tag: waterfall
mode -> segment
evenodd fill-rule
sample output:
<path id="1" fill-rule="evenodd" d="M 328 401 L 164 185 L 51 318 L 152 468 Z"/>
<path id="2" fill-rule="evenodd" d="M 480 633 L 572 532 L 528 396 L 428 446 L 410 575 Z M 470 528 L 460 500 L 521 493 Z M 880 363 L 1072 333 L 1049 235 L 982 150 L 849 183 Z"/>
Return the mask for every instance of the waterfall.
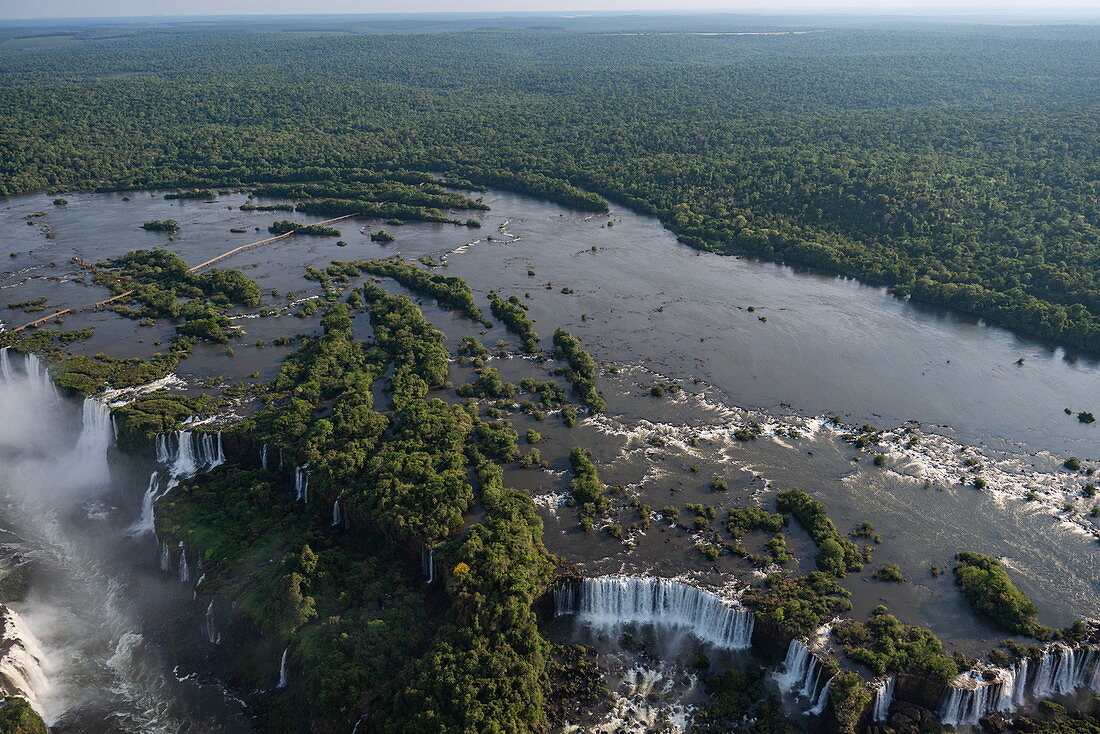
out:
<path id="1" fill-rule="evenodd" d="M 179 431 L 177 435 L 178 437 L 178 447 L 170 471 L 173 477 L 189 477 L 197 473 L 198 469 L 193 452 L 192 439 L 192 435 L 190 431 Z"/>
<path id="2" fill-rule="evenodd" d="M 1056 694 L 1065 694 L 1070 693 L 1078 687 L 1076 657 L 1074 649 L 1063 645 L 1056 645 L 1045 650 L 1037 668 L 1032 689 L 1033 696 L 1041 698 Z"/>
<path id="3" fill-rule="evenodd" d="M 0 377 L 6 382 L 12 380 L 12 370 L 8 351 L 8 347 L 0 348 Z"/>
<path id="4" fill-rule="evenodd" d="M 265 442 L 262 447 L 261 454 L 261 465 L 264 470 L 268 470 L 268 444 Z"/>
<path id="5" fill-rule="evenodd" d="M 801 640 L 793 639 L 790 643 L 781 671 L 773 676 L 777 684 L 784 692 L 806 701 L 812 702 L 809 713 L 819 714 L 827 700 L 827 691 L 832 679 L 822 680 L 826 670 L 823 664 L 807 647 Z"/>
<path id="6" fill-rule="evenodd" d="M 220 431 L 215 434 L 209 433 L 205 433 L 197 435 L 198 441 L 197 464 L 205 471 L 209 471 L 225 462 L 222 444 L 222 435 Z"/>
<path id="7" fill-rule="evenodd" d="M 161 543 L 160 566 L 161 570 L 167 573 L 172 570 L 172 560 L 170 550 L 166 543 Z"/>
<path id="8" fill-rule="evenodd" d="M 54 401 L 60 400 L 56 386 L 53 381 L 45 364 L 34 353 L 28 353 L 25 357 L 25 366 L 27 375 L 39 390 Z"/>
<path id="9" fill-rule="evenodd" d="M 289 646 L 283 652 L 280 660 L 278 688 L 286 688 L 288 681 L 287 657 L 289 650 Z"/>
<path id="10" fill-rule="evenodd" d="M 1078 678 L 1081 686 L 1086 688 L 1096 694 L 1100 694 L 1100 648 L 1092 647 L 1086 650 L 1080 657 Z"/>
<path id="11" fill-rule="evenodd" d="M 147 488 L 143 498 L 141 515 L 139 520 L 131 529 L 131 534 L 139 534 L 153 531 L 155 527 L 154 522 L 154 503 L 158 496 L 159 488 L 159 472 L 153 471 L 150 476 Z"/>
<path id="12" fill-rule="evenodd" d="M 937 712 L 943 724 L 954 726 L 967 725 L 977 725 L 981 717 L 992 709 L 993 693 L 999 699 L 999 691 L 991 691 L 995 686 L 983 680 L 980 675 L 973 670 L 961 674 L 947 686 Z"/>
<path id="13" fill-rule="evenodd" d="M 339 526 L 341 523 L 341 516 L 340 512 L 339 499 L 333 501 L 332 519 L 331 526 Z"/>
<path id="14" fill-rule="evenodd" d="M 872 720 L 876 722 L 882 722 L 887 720 L 893 699 L 896 682 L 896 676 L 890 676 L 885 678 L 879 679 L 875 682 L 875 695 L 872 712 Z"/>
<path id="15" fill-rule="evenodd" d="M 206 611 L 204 622 L 204 630 L 206 638 L 209 642 L 215 645 L 220 644 L 221 636 L 217 629 L 214 617 L 214 601 L 211 600 Z"/>
<path id="16" fill-rule="evenodd" d="M 308 485 L 310 473 L 308 470 L 308 464 L 304 464 L 296 468 L 295 473 L 295 497 L 296 501 L 300 501 L 308 503 Z"/>
<path id="17" fill-rule="evenodd" d="M 819 716 L 823 713 L 828 701 L 828 693 L 832 682 L 835 676 L 829 678 L 821 689 L 814 704 L 808 712 L 810 715 Z"/>
<path id="18" fill-rule="evenodd" d="M 755 617 L 751 611 L 734 608 L 715 595 L 686 584 L 668 579 L 635 577 L 599 577 L 564 583 L 555 590 L 555 615 L 576 614 L 583 621 L 600 626 L 611 626 L 627 623 L 640 623 L 687 631 L 697 638 L 718 647 L 729 649 L 746 649 L 750 646 Z"/>
<path id="19" fill-rule="evenodd" d="M 981 671 L 967 671 L 959 676 L 947 686 L 942 694 L 938 712 L 944 724 L 961 725 L 975 725 L 986 713 L 1014 711 L 1029 702 L 1055 695 L 1071 694 L 1082 687 L 1100 694 L 1100 648 L 1089 646 L 1074 648 L 1061 643 L 1046 647 L 1037 663 L 1023 657 L 1013 668 L 994 668 Z"/>
<path id="20" fill-rule="evenodd" d="M 1017 677 L 1016 669 L 994 669 L 989 680 L 980 672 L 972 670 L 962 673 L 946 687 L 937 712 L 940 716 L 942 723 L 955 726 L 964 725 L 977 725 L 982 717 L 988 713 L 996 711 L 1008 713 L 1014 709 L 1013 695 L 1016 690 L 1015 682 Z"/>
<path id="21" fill-rule="evenodd" d="M 172 455 L 168 445 L 167 433 L 159 433 L 156 437 L 156 462 L 162 464 L 167 464 L 171 459 Z"/>
<path id="22" fill-rule="evenodd" d="M 428 548 L 428 576 L 427 583 L 429 584 L 433 583 L 434 579 L 435 564 L 434 563 L 434 548 Z"/>
<path id="23" fill-rule="evenodd" d="M 113 434 L 110 409 L 103 403 L 87 398 L 83 400 L 82 421 L 82 429 L 76 444 L 75 453 L 75 470 L 78 471 L 83 481 L 90 483 L 100 484 L 109 480 L 110 474 L 107 462 L 107 451 L 113 443 Z"/>
<path id="24" fill-rule="evenodd" d="M 190 431 L 181 430 L 176 433 L 176 450 L 172 451 L 169 434 L 158 434 L 156 441 L 156 457 L 159 464 L 170 464 L 169 471 L 170 476 L 177 479 L 190 478 L 200 471 L 209 471 L 225 462 L 221 431 L 214 433 L 194 433 Z"/>
<path id="25" fill-rule="evenodd" d="M 179 567 L 178 572 L 178 580 L 181 582 L 188 582 L 190 579 L 190 572 L 187 558 L 186 549 L 181 541 L 179 545 L 181 550 Z"/>
<path id="26" fill-rule="evenodd" d="M 1017 708 L 1024 705 L 1026 701 L 1026 690 L 1028 679 L 1029 660 L 1024 656 L 1019 662 L 1015 669 L 1015 675 L 1012 698 L 1013 706 Z"/>
<path id="27" fill-rule="evenodd" d="M 0 694 L 7 696 L 22 695 L 39 714 L 43 713 L 38 699 L 50 688 L 43 665 L 48 662 L 36 638 L 23 622 L 19 615 L 7 607 L 0 605 L 0 626 L 2 637 L 0 641 Z"/>

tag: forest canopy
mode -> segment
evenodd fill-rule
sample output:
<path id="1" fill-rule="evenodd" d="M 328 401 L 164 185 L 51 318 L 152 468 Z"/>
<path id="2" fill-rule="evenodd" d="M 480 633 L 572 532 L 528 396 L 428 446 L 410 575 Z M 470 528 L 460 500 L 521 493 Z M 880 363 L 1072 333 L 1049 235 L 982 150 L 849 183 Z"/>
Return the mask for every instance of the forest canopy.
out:
<path id="1" fill-rule="evenodd" d="M 83 40 L 49 49 L 0 49 L 0 195 L 40 189 L 169 187 L 203 192 L 217 186 L 252 185 L 266 195 L 311 197 L 300 206 L 329 212 L 388 206 L 386 216 L 454 221 L 440 206 L 481 207 L 481 202 L 443 188 L 497 186 L 544 197 L 581 210 L 606 211 L 608 199 L 657 216 L 690 246 L 798 263 L 890 286 L 901 295 L 966 311 L 1030 334 L 1097 351 L 1100 343 L 1100 119 L 1100 30 L 923 27 L 902 29 L 853 27 L 806 34 L 736 35 L 570 33 L 548 30 L 353 35 L 229 30 L 160 32 L 138 29 L 119 39 Z"/>

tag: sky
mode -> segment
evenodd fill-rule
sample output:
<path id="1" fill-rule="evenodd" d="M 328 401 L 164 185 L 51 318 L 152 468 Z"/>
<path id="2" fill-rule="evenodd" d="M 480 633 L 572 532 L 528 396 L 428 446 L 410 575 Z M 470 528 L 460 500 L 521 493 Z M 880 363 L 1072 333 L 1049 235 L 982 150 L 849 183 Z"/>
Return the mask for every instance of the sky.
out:
<path id="1" fill-rule="evenodd" d="M 171 15 L 268 15 L 291 14 L 428 12 L 603 11 L 716 10 L 738 12 L 867 12 L 879 14 L 928 14 L 970 15 L 985 13 L 1049 16 L 1060 15 L 1100 18 L 1100 2 L 1096 0 L 842 0 L 523 0 L 403 0 L 399 4 L 388 0 L 311 0 L 307 3 L 296 0 L 120 0 L 0 0 L 0 18 L 16 19 L 84 17 L 121 17 Z"/>

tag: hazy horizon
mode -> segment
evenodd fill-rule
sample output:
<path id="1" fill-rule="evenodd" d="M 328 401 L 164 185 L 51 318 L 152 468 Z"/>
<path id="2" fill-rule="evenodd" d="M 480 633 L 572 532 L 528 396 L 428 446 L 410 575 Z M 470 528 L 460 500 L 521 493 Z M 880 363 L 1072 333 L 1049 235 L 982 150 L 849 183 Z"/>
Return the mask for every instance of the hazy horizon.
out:
<path id="1" fill-rule="evenodd" d="M 200 18 L 218 19 L 245 16 L 268 17 L 291 16 L 373 15 L 386 16 L 444 14 L 537 14 L 604 15 L 610 13 L 683 14 L 700 13 L 763 14 L 821 14 L 885 16 L 932 16 L 966 18 L 999 18 L 1014 17 L 1036 21 L 1064 19 L 1100 19 L 1100 11 L 1092 0 L 1066 0 L 1050 3 L 1038 3 L 1033 0 L 973 0 L 964 5 L 948 0 L 779 0 L 765 5 L 757 0 L 742 2 L 726 0 L 692 0 L 672 7 L 668 0 L 593 0 L 580 9 L 577 0 L 538 0 L 519 10 L 508 0 L 480 0 L 474 3 L 464 3 L 457 0 L 412 0 L 398 12 L 385 3 L 356 0 L 320 0 L 312 4 L 312 10 L 304 13 L 300 4 L 291 0 L 238 0 L 232 4 L 219 0 L 193 0 L 185 7 L 162 0 L 102 0 L 92 6 L 83 0 L 3 0 L 0 4 L 0 20 L 46 20 Z"/>

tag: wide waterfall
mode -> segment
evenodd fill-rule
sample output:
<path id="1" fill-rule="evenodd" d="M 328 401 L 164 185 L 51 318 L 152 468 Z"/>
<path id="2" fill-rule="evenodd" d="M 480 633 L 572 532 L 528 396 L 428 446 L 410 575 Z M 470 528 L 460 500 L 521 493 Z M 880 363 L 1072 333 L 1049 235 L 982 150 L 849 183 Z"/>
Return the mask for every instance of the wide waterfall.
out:
<path id="1" fill-rule="evenodd" d="M 156 459 L 158 463 L 168 465 L 168 473 L 172 479 L 183 479 L 191 477 L 200 471 L 209 471 L 225 462 L 221 432 L 211 433 L 180 430 L 173 434 L 158 434 L 156 441 Z"/>
<path id="2" fill-rule="evenodd" d="M 0 696 L 23 696 L 37 712 L 42 713 L 40 699 L 46 692 L 50 685 L 44 667 L 48 661 L 35 636 L 27 627 L 19 615 L 7 607 L 0 605 Z"/>
<path id="3" fill-rule="evenodd" d="M 877 679 L 874 683 L 875 694 L 872 711 L 872 720 L 876 722 L 881 722 L 886 721 L 889 715 L 889 710 L 893 700 L 896 678 L 894 675 L 889 677 Z"/>
<path id="4" fill-rule="evenodd" d="M 833 678 L 826 677 L 828 672 L 820 659 L 811 652 L 804 642 L 794 638 L 788 646 L 788 650 L 780 671 L 773 676 L 781 690 L 810 704 L 807 712 L 819 716 L 827 702 L 828 690 Z"/>
<path id="5" fill-rule="evenodd" d="M 733 607 L 714 594 L 671 579 L 623 576 L 591 578 L 564 582 L 554 591 L 556 615 L 576 614 L 584 622 L 598 626 L 611 626 L 627 623 L 639 623 L 688 632 L 698 639 L 717 647 L 732 650 L 742 650 L 750 647 L 755 617 L 751 611 Z"/>
<path id="6" fill-rule="evenodd" d="M 992 668 L 979 671 L 968 671 L 960 675 L 946 687 L 941 697 L 938 713 L 943 724 L 960 725 L 976 725 L 984 715 L 993 712 L 1007 713 L 1016 710 L 1030 701 L 1035 701 L 1054 695 L 1070 694 L 1082 688 L 1100 694 L 1100 648 L 1088 646 L 1075 648 L 1062 644 L 1054 644 L 1045 649 L 1036 664 L 1025 658 L 1012 668 Z"/>

